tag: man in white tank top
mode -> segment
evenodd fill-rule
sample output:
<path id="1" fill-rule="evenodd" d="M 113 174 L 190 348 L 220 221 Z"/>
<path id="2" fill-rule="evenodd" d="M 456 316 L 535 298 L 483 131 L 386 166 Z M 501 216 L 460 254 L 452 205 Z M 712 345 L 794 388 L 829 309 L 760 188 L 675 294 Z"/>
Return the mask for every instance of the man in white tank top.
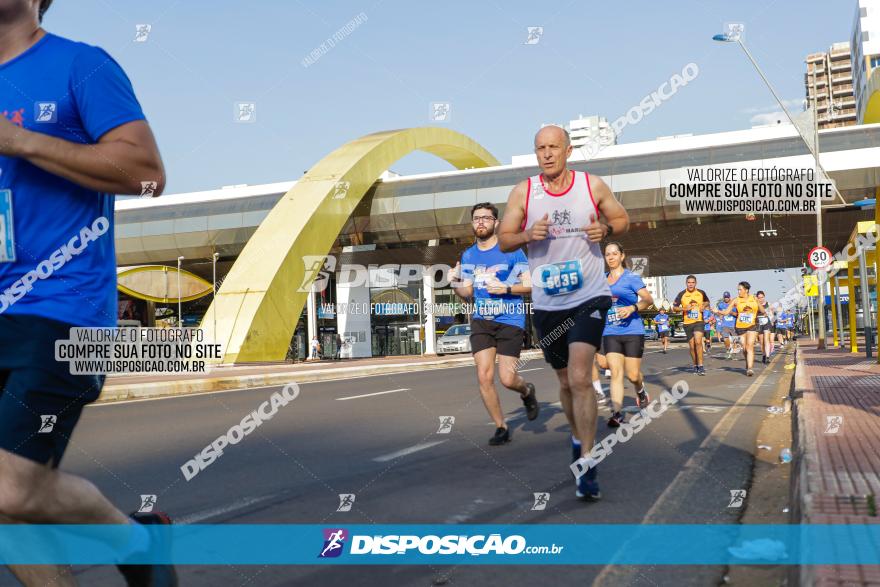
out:
<path id="1" fill-rule="evenodd" d="M 532 281 L 534 321 L 545 359 L 555 371 L 560 383 L 560 400 L 572 430 L 572 469 L 577 479 L 576 496 L 593 501 L 601 497 L 596 477 L 597 460 L 590 456 L 595 440 L 598 407 L 591 379 L 594 356 L 601 343 L 607 312 L 611 305 L 611 294 L 605 277 L 604 262 L 599 243 L 612 235 L 620 235 L 628 230 L 629 221 L 627 213 L 601 178 L 566 168 L 572 149 L 568 133 L 559 126 L 546 126 L 535 135 L 535 151 L 542 173 L 519 183 L 510 194 L 499 233 L 500 249 L 506 252 L 526 246 Z"/>

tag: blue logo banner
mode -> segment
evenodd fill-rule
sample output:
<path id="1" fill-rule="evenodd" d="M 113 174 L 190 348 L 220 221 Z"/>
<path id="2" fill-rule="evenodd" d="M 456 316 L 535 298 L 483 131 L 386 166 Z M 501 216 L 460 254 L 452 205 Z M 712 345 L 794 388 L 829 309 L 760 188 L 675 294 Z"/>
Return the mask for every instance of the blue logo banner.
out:
<path id="1" fill-rule="evenodd" d="M 101 525 L 0 525 L 0 564 L 175 564 L 198 565 L 254 564 L 304 565 L 327 564 L 432 565 L 442 564 L 597 565 L 725 565 L 760 564 L 807 565 L 880 565 L 880 525 L 434 525 L 224 525 L 145 526 L 151 537 L 150 548 L 143 552 L 132 552 L 132 526 Z"/>

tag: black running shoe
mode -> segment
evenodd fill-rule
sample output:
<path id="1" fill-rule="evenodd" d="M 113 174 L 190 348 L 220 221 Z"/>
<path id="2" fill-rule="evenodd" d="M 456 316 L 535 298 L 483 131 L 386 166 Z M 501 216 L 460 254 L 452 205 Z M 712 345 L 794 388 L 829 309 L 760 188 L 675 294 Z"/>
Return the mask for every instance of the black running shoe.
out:
<path id="1" fill-rule="evenodd" d="M 644 388 L 641 391 L 637 392 L 637 396 L 638 406 L 641 409 L 645 409 L 649 405 L 650 401 L 650 397 Z"/>
<path id="2" fill-rule="evenodd" d="M 703 365 L 701 365 L 697 367 L 697 374 L 700 376 L 705 376 L 706 374 L 705 369 Z"/>
<path id="3" fill-rule="evenodd" d="M 176 587 L 178 583 L 176 572 L 172 565 L 128 565 L 122 564 L 117 566 L 124 577 L 129 587 Z M 134 513 L 129 516 L 136 522 L 145 525 L 169 525 L 173 523 L 168 515 L 160 512 L 152 513 Z M 170 551 L 170 545 L 166 543 L 153 544 L 152 549 L 160 549 L 165 552 Z M 150 532 L 151 540 L 160 540 L 158 533 Z"/>
<path id="4" fill-rule="evenodd" d="M 530 421 L 534 420 L 538 417 L 539 411 L 539 405 L 536 396 L 536 391 L 534 385 L 531 383 L 525 383 L 528 390 L 527 395 L 521 398 L 525 407 L 527 418 Z"/>
<path id="5" fill-rule="evenodd" d="M 508 428 L 499 427 L 497 428 L 493 437 L 489 441 L 489 446 L 498 446 L 506 443 L 510 441 L 510 433 Z"/>
<path id="6" fill-rule="evenodd" d="M 625 423 L 625 416 L 620 412 L 614 412 L 608 421 L 606 425 L 610 428 L 615 428 L 620 427 L 621 424 Z"/>

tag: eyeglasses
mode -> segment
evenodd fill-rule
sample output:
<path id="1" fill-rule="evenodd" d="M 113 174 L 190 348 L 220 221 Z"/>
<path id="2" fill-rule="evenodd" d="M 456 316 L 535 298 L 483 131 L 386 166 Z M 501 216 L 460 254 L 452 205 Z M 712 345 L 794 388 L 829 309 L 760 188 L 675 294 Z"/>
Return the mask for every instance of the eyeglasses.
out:
<path id="1" fill-rule="evenodd" d="M 471 219 L 474 224 L 488 223 L 493 221 L 497 219 L 493 216 L 476 216 Z"/>

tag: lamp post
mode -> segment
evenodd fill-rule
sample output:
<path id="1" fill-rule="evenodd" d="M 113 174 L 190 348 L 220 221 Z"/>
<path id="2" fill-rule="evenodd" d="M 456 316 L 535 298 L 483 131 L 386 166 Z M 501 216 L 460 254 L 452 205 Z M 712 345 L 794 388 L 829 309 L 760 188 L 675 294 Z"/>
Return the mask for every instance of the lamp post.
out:
<path id="1" fill-rule="evenodd" d="M 817 95 L 815 88 L 815 72 L 813 78 L 812 105 L 814 112 L 813 146 L 798 126 L 790 113 L 776 92 L 741 39 L 741 30 L 734 32 L 731 27 L 731 32 L 714 35 L 713 40 L 721 42 L 738 44 L 745 54 L 797 132 L 814 156 L 816 172 L 821 172 L 823 176 L 827 177 L 819 161 L 818 124 Z M 824 282 L 818 293 L 818 349 L 824 349 L 826 340 L 824 308 Z M 822 200 L 818 197 L 817 216 L 817 246 L 821 247 L 823 239 L 822 230 Z M 845 201 L 834 186 L 834 191 L 841 200 Z M 811 321 L 812 319 L 812 306 L 811 308 Z"/>
<path id="2" fill-rule="evenodd" d="M 212 287 L 213 295 L 212 293 L 213 335 L 214 341 L 215 343 L 217 338 L 216 323 L 216 292 L 217 294 L 216 284 L 217 280 L 216 275 L 216 269 L 219 253 L 214 252 L 212 256 Z"/>
<path id="3" fill-rule="evenodd" d="M 182 262 L 184 260 L 184 256 L 179 256 L 177 259 L 177 286 L 178 308 L 178 319 L 179 327 L 182 327 L 182 304 L 180 282 L 180 274 Z"/>

